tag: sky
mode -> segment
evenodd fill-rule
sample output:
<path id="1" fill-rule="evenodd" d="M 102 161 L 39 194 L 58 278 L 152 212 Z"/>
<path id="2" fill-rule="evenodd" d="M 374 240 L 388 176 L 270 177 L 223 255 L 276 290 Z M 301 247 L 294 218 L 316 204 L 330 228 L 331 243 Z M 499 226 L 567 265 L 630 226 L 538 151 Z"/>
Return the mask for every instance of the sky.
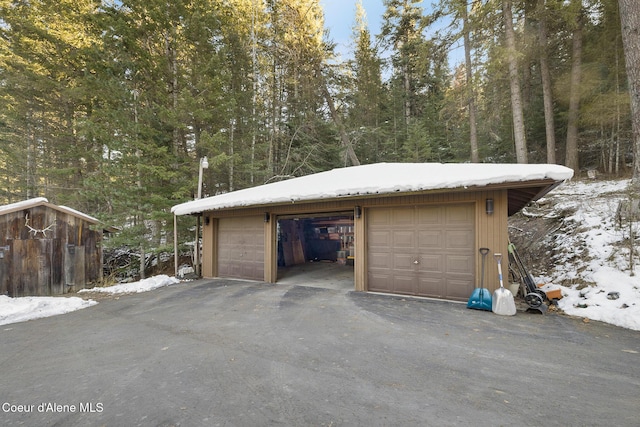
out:
<path id="1" fill-rule="evenodd" d="M 325 21 L 325 26 L 329 31 L 329 35 L 330 39 L 337 43 L 337 50 L 344 54 L 350 50 L 351 39 L 355 20 L 355 13 L 357 0 L 320 0 L 324 9 Z M 381 22 L 381 18 L 385 8 L 382 0 L 362 0 L 363 6 L 365 8 L 370 31 L 374 35 L 379 33 Z"/>
<path id="2" fill-rule="evenodd" d="M 563 220 L 572 221 L 580 226 L 569 230 L 570 234 L 564 235 L 562 230 L 554 232 L 555 252 L 567 254 L 567 259 L 556 263 L 555 268 L 545 277 L 529 271 L 536 283 L 544 283 L 544 290 L 561 290 L 562 297 L 558 302 L 558 308 L 567 315 L 575 316 L 585 322 L 592 320 L 605 322 L 624 328 L 640 331 L 640 263 L 636 263 L 634 275 L 630 275 L 628 259 L 619 244 L 625 237 L 625 231 L 616 226 L 613 213 L 618 202 L 624 198 L 630 180 L 566 182 L 539 201 L 539 205 L 552 207 L 548 215 L 562 217 L 567 212 L 573 212 Z M 80 309 L 89 309 L 98 303 L 90 299 L 93 293 L 114 293 L 121 294 L 153 291 L 160 287 L 182 283 L 186 286 L 191 285 L 166 275 L 159 275 L 141 281 L 104 288 L 95 288 L 81 291 L 84 298 L 76 297 L 30 297 L 12 298 L 0 295 L 0 325 L 4 325 L 61 314 Z M 574 256 L 577 246 L 584 246 L 586 255 L 579 257 Z M 518 312 L 516 316 L 530 316 L 534 314 Z M 560 285 L 567 282 L 576 284 L 568 286 Z M 589 282 L 590 286 L 580 286 L 584 282 Z M 487 312 L 488 317 L 494 313 Z"/>
<path id="3" fill-rule="evenodd" d="M 325 19 L 325 26 L 329 31 L 329 38 L 337 44 L 336 51 L 343 57 L 351 57 L 352 45 L 351 39 L 355 22 L 355 13 L 357 0 L 319 0 L 324 9 Z M 377 36 L 380 32 L 385 7 L 382 0 L 361 0 L 366 13 L 366 17 L 372 37 Z M 420 4 L 426 14 L 433 9 L 431 4 L 436 0 L 425 0 Z M 450 62 L 457 62 L 462 56 L 462 52 L 458 49 L 451 51 Z M 450 67 L 455 64 L 450 63 Z"/>

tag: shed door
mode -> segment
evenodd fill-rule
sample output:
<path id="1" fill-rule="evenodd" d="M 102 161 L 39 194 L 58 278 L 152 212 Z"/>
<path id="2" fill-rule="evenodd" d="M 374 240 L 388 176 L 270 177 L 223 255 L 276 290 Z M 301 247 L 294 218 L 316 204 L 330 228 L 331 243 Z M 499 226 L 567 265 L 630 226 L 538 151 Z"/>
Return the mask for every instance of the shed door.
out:
<path id="1" fill-rule="evenodd" d="M 64 285 L 70 289 L 68 290 L 78 290 L 85 287 L 86 280 L 85 279 L 85 246 L 69 246 L 68 244 L 65 250 L 63 259 L 64 265 Z M 64 293 L 67 291 L 63 289 L 58 293 Z"/>
<path id="2" fill-rule="evenodd" d="M 222 218 L 218 219 L 218 276 L 236 278 L 256 280 L 264 280 L 264 221 L 262 216 L 257 217 L 244 217 Z"/>
<path id="3" fill-rule="evenodd" d="M 13 296 L 45 296 L 52 295 L 51 286 L 54 266 L 53 259 L 53 239 L 28 239 L 26 240 L 13 240 L 13 253 L 11 278 L 13 285 L 9 295 Z"/>
<path id="4" fill-rule="evenodd" d="M 374 291 L 467 301 L 474 287 L 475 255 L 474 204 L 453 204 L 451 205 L 380 208 L 372 209 L 367 213 L 368 239 L 368 291 Z"/>

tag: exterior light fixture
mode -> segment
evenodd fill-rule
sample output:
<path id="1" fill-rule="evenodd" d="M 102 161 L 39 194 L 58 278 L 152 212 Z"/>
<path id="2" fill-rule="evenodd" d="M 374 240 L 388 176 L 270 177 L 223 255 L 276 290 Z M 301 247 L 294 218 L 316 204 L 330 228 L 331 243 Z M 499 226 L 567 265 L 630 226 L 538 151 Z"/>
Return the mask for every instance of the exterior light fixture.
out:
<path id="1" fill-rule="evenodd" d="M 265 212 L 264 215 L 264 222 L 267 223 L 270 221 L 270 216 L 269 212 Z"/>
<path id="2" fill-rule="evenodd" d="M 355 218 L 359 219 L 360 217 L 361 219 L 362 210 L 360 206 L 355 206 Z"/>
<path id="3" fill-rule="evenodd" d="M 488 198 L 487 200 L 486 198 L 485 208 L 486 206 L 486 214 L 488 215 L 492 215 L 494 211 L 494 201 L 492 198 Z"/>

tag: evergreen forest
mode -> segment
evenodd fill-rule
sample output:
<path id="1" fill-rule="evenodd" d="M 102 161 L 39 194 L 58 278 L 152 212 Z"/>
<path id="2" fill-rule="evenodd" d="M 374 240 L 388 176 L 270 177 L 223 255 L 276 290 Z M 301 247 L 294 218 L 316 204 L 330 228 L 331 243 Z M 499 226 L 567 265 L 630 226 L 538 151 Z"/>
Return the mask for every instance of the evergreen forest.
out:
<path id="1" fill-rule="evenodd" d="M 612 176 L 631 176 L 634 162 L 633 110 L 619 7 L 625 2 L 637 17 L 640 4 L 631 0 L 381 0 L 385 9 L 379 34 L 372 34 L 362 0 L 343 12 L 353 15 L 350 55 L 339 55 L 325 25 L 321 0 L 0 0 L 0 205 L 37 197 L 77 209 L 121 230 L 111 243 L 156 252 L 173 245 L 171 206 L 197 197 L 199 160 L 206 155 L 209 165 L 203 176 L 202 195 L 208 196 L 339 167 L 379 162 L 437 162 L 556 163 L 570 166 L 579 176 L 589 169 Z M 189 240 L 195 220 L 186 218 L 181 225 L 181 241 Z M 465 53 L 459 60 L 450 61 L 454 48 Z"/>

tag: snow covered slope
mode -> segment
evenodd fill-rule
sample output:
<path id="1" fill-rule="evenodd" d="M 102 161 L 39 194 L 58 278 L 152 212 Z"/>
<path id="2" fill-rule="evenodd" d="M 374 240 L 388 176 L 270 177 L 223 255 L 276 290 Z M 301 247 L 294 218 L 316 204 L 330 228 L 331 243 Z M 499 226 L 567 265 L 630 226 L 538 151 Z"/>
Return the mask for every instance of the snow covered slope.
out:
<path id="1" fill-rule="evenodd" d="M 596 180 L 564 183 L 534 205 L 525 209 L 519 216 L 524 217 L 525 221 L 511 221 L 518 224 L 510 228 L 510 235 L 514 236 L 513 240 L 520 236 L 522 241 L 537 241 L 539 251 L 535 256 L 545 259 L 546 263 L 530 261 L 536 266 L 530 272 L 538 283 L 545 283 L 551 288 L 561 287 L 563 297 L 559 302 L 559 308 L 567 314 L 610 323 L 630 329 L 640 330 L 640 258 L 635 254 L 635 264 L 632 271 L 629 255 L 629 222 L 618 222 L 616 215 L 620 202 L 629 198 L 628 190 L 629 180 L 619 180 L 605 181 Z M 640 223 L 636 223 L 632 226 L 635 236 L 640 236 Z M 536 229 L 544 230 L 536 236 Z M 530 245 L 526 250 L 535 251 Z"/>

